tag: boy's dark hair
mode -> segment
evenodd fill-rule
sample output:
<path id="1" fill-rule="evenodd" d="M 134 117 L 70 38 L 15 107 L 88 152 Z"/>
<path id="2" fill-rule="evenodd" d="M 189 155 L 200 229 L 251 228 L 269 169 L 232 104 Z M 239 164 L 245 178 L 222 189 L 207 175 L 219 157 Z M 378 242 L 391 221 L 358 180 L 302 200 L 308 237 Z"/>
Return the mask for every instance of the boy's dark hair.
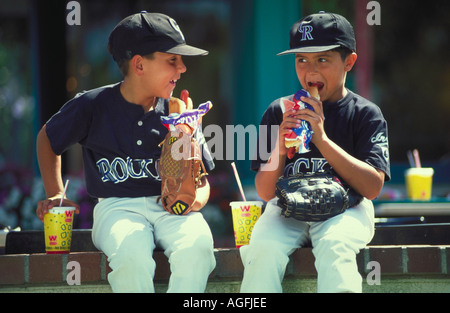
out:
<path id="1" fill-rule="evenodd" d="M 124 77 L 128 74 L 128 70 L 129 62 L 131 60 L 126 59 L 122 59 L 122 60 L 117 61 L 117 64 L 122 75 Z"/>
<path id="2" fill-rule="evenodd" d="M 348 48 L 344 47 L 339 47 L 331 50 L 330 51 L 338 52 L 340 54 L 342 61 L 346 61 L 345 60 L 347 57 L 348 56 L 354 52 Z"/>

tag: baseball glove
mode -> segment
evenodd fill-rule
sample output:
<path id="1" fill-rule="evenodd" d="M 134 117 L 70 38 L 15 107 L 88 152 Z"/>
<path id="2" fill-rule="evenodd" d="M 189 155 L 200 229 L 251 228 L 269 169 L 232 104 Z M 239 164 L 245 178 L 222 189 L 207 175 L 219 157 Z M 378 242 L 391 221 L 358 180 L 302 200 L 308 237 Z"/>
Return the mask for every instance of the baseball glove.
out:
<path id="1" fill-rule="evenodd" d="M 161 180 L 161 195 L 160 199 L 165 210 L 172 214 L 180 215 L 184 215 L 192 211 L 198 211 L 203 207 L 198 196 L 198 188 L 201 188 L 202 178 L 207 174 L 201 158 L 201 153 L 199 145 L 197 141 L 192 135 L 181 132 L 174 131 L 168 133 L 162 143 L 162 150 L 159 165 L 159 173 Z"/>
<path id="2" fill-rule="evenodd" d="M 278 199 L 277 205 L 281 208 L 281 214 L 287 218 L 292 217 L 298 220 L 312 222 L 316 222 L 323 221 L 342 213 L 348 208 L 356 206 L 363 198 L 352 189 L 343 185 L 335 173 L 331 171 L 321 172 L 304 174 L 300 173 L 294 176 L 286 177 L 280 177 L 276 184 L 276 195 Z"/>

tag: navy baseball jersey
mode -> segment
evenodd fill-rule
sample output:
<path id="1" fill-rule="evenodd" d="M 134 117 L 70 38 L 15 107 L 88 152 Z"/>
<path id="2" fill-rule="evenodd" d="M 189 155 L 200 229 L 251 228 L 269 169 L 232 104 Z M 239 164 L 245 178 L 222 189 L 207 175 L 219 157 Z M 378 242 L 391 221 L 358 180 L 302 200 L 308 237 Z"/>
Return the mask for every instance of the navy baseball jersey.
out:
<path id="1" fill-rule="evenodd" d="M 158 146 L 163 140 L 168 131 L 161 122 L 161 116 L 168 116 L 168 99 L 158 99 L 155 109 L 146 113 L 141 106 L 127 102 L 120 93 L 120 82 L 81 93 L 67 103 L 47 122 L 46 131 L 54 154 L 60 155 L 71 146 L 77 143 L 81 144 L 82 148 L 86 185 L 89 195 L 96 198 L 119 197 L 137 197 L 161 195 L 161 180 L 158 173 L 158 166 L 161 150 Z M 199 126 L 195 134 L 202 148 L 204 165 L 207 171 L 211 171 L 215 166 Z"/>
<path id="2" fill-rule="evenodd" d="M 348 90 L 348 95 L 334 103 L 324 102 L 323 107 L 325 119 L 324 126 L 325 132 L 330 139 L 352 156 L 371 165 L 375 168 L 382 170 L 385 174 L 385 181 L 390 180 L 390 169 L 388 135 L 388 127 L 379 107 L 362 97 Z M 271 140 L 271 132 L 272 126 L 279 126 L 283 120 L 280 99 L 273 101 L 262 116 L 261 125 L 268 127 L 267 136 L 258 141 L 257 154 L 251 164 L 251 169 L 257 171 L 262 163 L 266 163 L 268 154 L 273 148 L 276 142 Z M 310 143 L 310 151 L 303 154 L 296 153 L 292 159 L 286 158 L 286 162 L 284 176 L 294 175 L 300 172 L 314 172 L 326 169 L 328 164 L 314 144 Z M 292 101 L 293 95 L 286 97 Z"/>

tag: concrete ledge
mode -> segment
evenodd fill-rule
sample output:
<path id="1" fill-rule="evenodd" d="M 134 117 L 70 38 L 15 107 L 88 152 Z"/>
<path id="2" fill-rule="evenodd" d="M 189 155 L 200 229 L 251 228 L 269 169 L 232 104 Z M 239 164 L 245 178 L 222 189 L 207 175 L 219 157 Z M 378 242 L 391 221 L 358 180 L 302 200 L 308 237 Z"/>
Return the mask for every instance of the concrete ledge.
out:
<path id="1" fill-rule="evenodd" d="M 65 255 L 27 254 L 0 255 L 0 292 L 112 292 L 107 280 L 107 275 L 111 270 L 104 254 L 100 252 L 74 252 Z M 450 292 L 450 246 L 424 246 L 370 246 L 361 251 L 357 258 L 359 270 L 363 278 L 363 292 Z M 242 278 L 243 268 L 238 249 L 215 249 L 217 265 L 210 277 L 206 292 L 214 293 L 239 292 L 240 284 Z M 294 292 L 316 292 L 316 271 L 314 267 L 314 259 L 311 248 L 303 248 L 295 251 L 291 256 L 287 269 L 283 285 L 285 293 Z M 156 292 L 165 292 L 170 274 L 170 267 L 166 256 L 160 251 L 155 251 L 154 255 L 157 265 L 155 277 Z M 73 260 L 80 264 L 81 285 L 68 286 L 67 278 L 72 268 L 67 269 L 67 264 Z M 373 268 L 367 264 L 372 261 L 377 261 L 380 267 L 380 285 L 371 285 L 365 280 Z"/>
<path id="2" fill-rule="evenodd" d="M 440 223 L 436 224 L 427 224 L 395 225 L 377 226 L 374 237 L 369 245 L 424 245 L 450 245 L 450 239 L 448 235 L 450 232 L 450 223 Z M 44 231 L 35 230 L 33 231 L 12 231 L 5 233 L 0 231 L 0 251 L 3 247 L 3 254 L 28 254 L 45 253 L 45 246 Z M 72 237 L 71 252 L 99 252 L 92 241 L 92 231 L 89 229 L 75 229 L 72 233 Z M 228 248 L 233 246 L 234 242 L 231 236 Z"/>

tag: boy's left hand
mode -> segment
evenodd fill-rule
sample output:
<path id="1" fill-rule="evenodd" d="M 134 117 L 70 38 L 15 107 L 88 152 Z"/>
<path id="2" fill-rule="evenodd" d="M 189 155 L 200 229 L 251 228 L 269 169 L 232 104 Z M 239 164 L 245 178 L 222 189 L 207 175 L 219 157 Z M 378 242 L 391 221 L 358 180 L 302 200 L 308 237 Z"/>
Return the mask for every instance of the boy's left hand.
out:
<path id="1" fill-rule="evenodd" d="M 60 205 L 61 198 L 60 196 L 56 196 L 54 197 L 49 197 L 48 199 L 39 201 L 37 205 L 36 215 L 43 223 L 45 214 L 47 214 L 50 209 L 54 207 L 59 207 Z M 79 215 L 79 212 L 80 206 L 76 203 L 70 200 L 65 198 L 66 199 L 63 199 L 62 207 L 68 206 L 73 207 L 75 207 L 75 213 Z"/>
<path id="2" fill-rule="evenodd" d="M 320 141 L 324 139 L 326 136 L 324 129 L 324 123 L 325 119 L 323 111 L 323 105 L 321 101 L 315 98 L 311 97 L 301 97 L 300 101 L 307 103 L 313 107 L 314 111 L 305 108 L 296 112 L 296 118 L 309 122 L 314 133 L 311 138 L 311 142 L 315 144 Z"/>

